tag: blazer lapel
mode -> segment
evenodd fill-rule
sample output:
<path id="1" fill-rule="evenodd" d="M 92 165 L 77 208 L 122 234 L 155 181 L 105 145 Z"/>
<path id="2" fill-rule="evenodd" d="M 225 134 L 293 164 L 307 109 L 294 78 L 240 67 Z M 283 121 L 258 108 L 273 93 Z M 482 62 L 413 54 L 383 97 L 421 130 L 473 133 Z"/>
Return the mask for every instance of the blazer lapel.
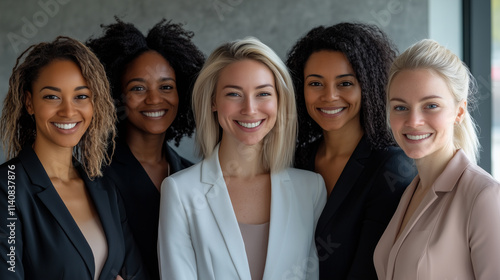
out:
<path id="1" fill-rule="evenodd" d="M 263 279 L 275 279 L 279 278 L 274 272 L 276 267 L 275 263 L 279 263 L 283 258 L 284 246 L 293 246 L 293 244 L 285 244 L 283 237 L 287 234 L 288 230 L 287 228 L 290 214 L 290 209 L 295 205 L 291 205 L 291 194 L 290 190 L 293 189 L 290 185 L 292 183 L 286 170 L 276 174 L 271 174 L 271 206 L 269 236 L 266 261 L 265 269 Z"/>
<path id="2" fill-rule="evenodd" d="M 241 280 L 242 279 L 250 279 L 250 272 L 247 258 L 245 252 L 245 246 L 232 205 L 226 185 L 223 176 L 218 157 L 218 145 L 214 151 L 211 157 L 207 159 L 202 163 L 202 168 L 201 181 L 209 186 L 205 195 L 209 206 L 213 214 L 225 243 L 227 251 L 231 257 L 234 266 Z"/>
<path id="3" fill-rule="evenodd" d="M 101 271 L 101 275 L 110 275 L 109 271 L 112 267 L 115 260 L 120 250 L 115 250 L 122 244 L 119 242 L 122 238 L 118 238 L 122 233 L 117 231 L 116 223 L 121 227 L 120 217 L 113 217 L 107 192 L 97 180 L 91 181 L 83 172 L 80 173 L 84 181 L 87 189 L 89 193 L 98 214 L 107 241 L 108 249 L 108 255 L 105 263 Z"/>
<path id="4" fill-rule="evenodd" d="M 32 184 L 39 186 L 45 190 L 38 193 L 37 195 L 42 203 L 44 204 L 60 226 L 81 256 L 93 278 L 96 270 L 95 269 L 93 254 L 90 247 L 73 218 L 67 209 L 64 203 L 55 189 L 52 184 L 42 165 L 33 149 L 30 147 L 24 149 L 22 153 L 19 156 L 22 163 L 29 177 Z"/>
<path id="5" fill-rule="evenodd" d="M 329 197 L 318 222 L 316 230 L 317 234 L 321 233 L 336 213 L 337 210 L 357 182 L 364 170 L 365 166 L 364 159 L 368 158 L 371 153 L 371 149 L 363 136 L 347 163 Z"/>

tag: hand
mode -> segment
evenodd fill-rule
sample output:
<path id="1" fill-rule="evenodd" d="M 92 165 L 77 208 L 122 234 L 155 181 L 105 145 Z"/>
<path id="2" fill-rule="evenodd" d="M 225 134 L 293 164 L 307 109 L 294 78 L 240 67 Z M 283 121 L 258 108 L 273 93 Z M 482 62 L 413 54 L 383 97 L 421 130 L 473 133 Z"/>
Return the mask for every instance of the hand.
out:
<path id="1" fill-rule="evenodd" d="M 118 275 L 115 280 L 125 280 L 119 275 Z"/>

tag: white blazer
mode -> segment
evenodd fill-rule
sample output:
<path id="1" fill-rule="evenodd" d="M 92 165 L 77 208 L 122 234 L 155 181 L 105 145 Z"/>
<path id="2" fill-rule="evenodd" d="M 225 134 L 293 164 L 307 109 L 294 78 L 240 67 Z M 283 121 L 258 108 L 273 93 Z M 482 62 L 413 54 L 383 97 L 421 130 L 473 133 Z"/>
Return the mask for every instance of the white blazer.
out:
<path id="1" fill-rule="evenodd" d="M 198 279 L 234 280 L 239 279 L 250 280 L 251 276 L 243 240 L 223 176 L 219 161 L 217 146 L 212 156 L 193 166 L 166 178 L 161 185 L 161 197 L 158 242 L 158 253 L 161 279 L 187 280 Z M 326 188 L 321 175 L 308 171 L 289 168 L 271 175 L 271 207 L 269 237 L 265 269 L 263 279 L 275 280 L 282 279 L 318 279 L 318 262 L 314 239 L 314 231 L 317 221 L 326 201 Z"/>

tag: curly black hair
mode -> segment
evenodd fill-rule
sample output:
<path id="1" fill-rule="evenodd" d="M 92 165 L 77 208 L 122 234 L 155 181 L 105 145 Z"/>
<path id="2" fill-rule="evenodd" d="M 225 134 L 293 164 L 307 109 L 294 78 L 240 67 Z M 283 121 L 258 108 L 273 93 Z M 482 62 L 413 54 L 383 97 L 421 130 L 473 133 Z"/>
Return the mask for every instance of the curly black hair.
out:
<path id="1" fill-rule="evenodd" d="M 122 100 L 122 90 L 121 79 L 128 64 L 146 51 L 154 50 L 164 57 L 175 71 L 179 102 L 178 113 L 175 119 L 166 132 L 166 140 L 174 140 L 177 147 L 183 135 L 192 136 L 195 126 L 191 108 L 191 93 L 194 82 L 205 60 L 204 54 L 192 43 L 193 32 L 184 30 L 181 24 L 176 24 L 163 19 L 152 28 L 145 37 L 132 23 L 125 23 L 115 16 L 117 22 L 109 25 L 101 25 L 105 32 L 100 38 L 91 38 L 85 42 L 101 61 L 105 68 L 110 81 L 113 97 L 119 105 Z M 118 125 L 119 130 L 123 134 L 124 126 Z"/>
<path id="2" fill-rule="evenodd" d="M 337 51 L 341 52 L 346 56 L 352 67 L 361 86 L 361 101 L 360 122 L 371 148 L 382 149 L 396 144 L 387 126 L 385 105 L 386 85 L 390 66 L 396 55 L 397 50 L 385 33 L 375 26 L 361 23 L 340 23 L 328 27 L 320 26 L 312 29 L 294 45 L 289 52 L 286 63 L 292 75 L 296 92 L 296 96 L 299 126 L 299 133 L 297 141 L 297 149 L 302 148 L 322 137 L 322 129 L 309 115 L 306 108 L 304 93 L 304 67 L 311 54 L 323 50 Z"/>

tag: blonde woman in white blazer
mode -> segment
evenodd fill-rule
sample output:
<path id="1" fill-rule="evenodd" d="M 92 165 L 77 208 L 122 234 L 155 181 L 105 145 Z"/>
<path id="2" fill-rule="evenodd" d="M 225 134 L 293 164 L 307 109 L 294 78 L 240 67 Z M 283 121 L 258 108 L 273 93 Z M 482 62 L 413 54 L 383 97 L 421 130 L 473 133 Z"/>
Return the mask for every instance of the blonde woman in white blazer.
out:
<path id="1" fill-rule="evenodd" d="M 162 279 L 229 279 L 318 279 L 318 262 L 314 240 L 314 228 L 326 200 L 326 190 L 322 176 L 311 172 L 290 168 L 293 157 L 297 128 L 294 93 L 291 79 L 284 64 L 272 50 L 255 38 L 247 38 L 222 45 L 211 54 L 200 73 L 193 90 L 193 109 L 196 121 L 196 143 L 204 160 L 190 168 L 166 178 L 162 184 L 158 245 L 160 272 Z"/>

